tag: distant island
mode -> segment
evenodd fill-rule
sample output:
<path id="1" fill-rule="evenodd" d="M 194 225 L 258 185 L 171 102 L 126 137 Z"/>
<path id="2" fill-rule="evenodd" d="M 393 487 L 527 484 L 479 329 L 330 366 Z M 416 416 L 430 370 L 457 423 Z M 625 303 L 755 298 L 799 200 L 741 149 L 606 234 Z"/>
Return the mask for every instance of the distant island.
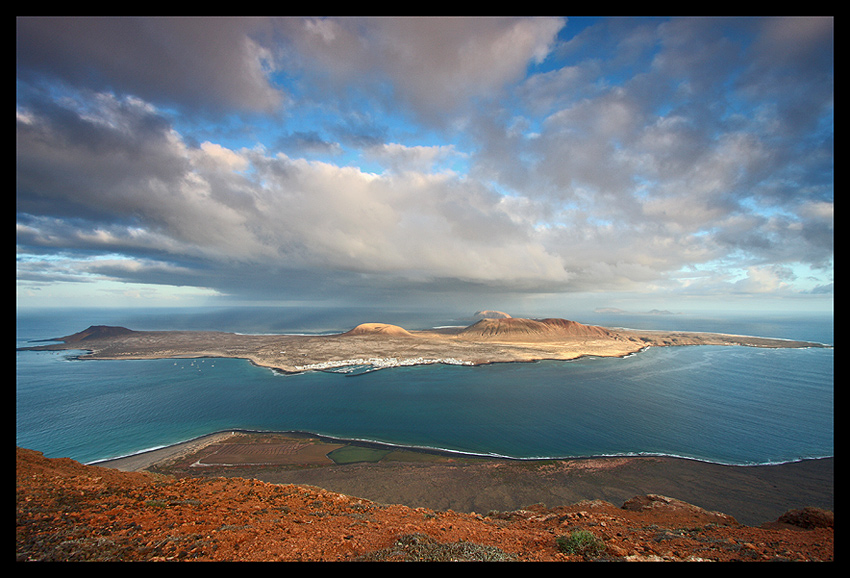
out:
<path id="1" fill-rule="evenodd" d="M 257 365 L 288 373 L 311 371 L 367 371 L 388 367 L 431 364 L 476 365 L 493 363 L 575 359 L 586 356 L 623 357 L 651 347 L 666 346 L 711 345 L 789 348 L 829 347 L 823 344 L 772 338 L 713 333 L 606 328 L 558 318 L 534 319 L 515 318 L 499 311 L 478 311 L 475 317 L 480 319 L 469 326 L 423 330 L 408 330 L 399 326 L 385 323 L 363 323 L 344 333 L 329 335 L 257 335 L 207 331 L 139 331 L 113 326 L 93 326 L 72 335 L 44 340 L 57 343 L 18 348 L 22 350 L 85 350 L 80 359 L 142 359 L 215 357 L 246 359 Z"/>

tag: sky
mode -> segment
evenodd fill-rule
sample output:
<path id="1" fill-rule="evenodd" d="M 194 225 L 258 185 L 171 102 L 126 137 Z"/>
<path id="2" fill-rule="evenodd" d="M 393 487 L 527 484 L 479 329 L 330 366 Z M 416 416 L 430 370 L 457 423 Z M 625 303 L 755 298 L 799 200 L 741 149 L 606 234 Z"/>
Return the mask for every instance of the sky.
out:
<path id="1" fill-rule="evenodd" d="M 580 308 L 630 311 L 743 310 L 832 311 L 834 264 L 834 28 L 833 18 L 58 18 L 37 17 L 16 19 L 16 295 L 18 308 L 246 305 L 358 305 L 539 311 L 554 314 Z"/>

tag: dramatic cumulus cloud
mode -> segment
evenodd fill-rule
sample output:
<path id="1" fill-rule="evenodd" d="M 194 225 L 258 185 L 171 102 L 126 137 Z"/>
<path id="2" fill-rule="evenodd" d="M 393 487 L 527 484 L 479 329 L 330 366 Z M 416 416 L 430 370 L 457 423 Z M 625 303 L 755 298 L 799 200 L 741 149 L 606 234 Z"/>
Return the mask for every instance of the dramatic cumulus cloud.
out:
<path id="1" fill-rule="evenodd" d="M 16 199 L 19 284 L 105 280 L 197 287 L 253 298 L 321 297 L 339 290 L 368 297 L 408 291 L 557 292 L 609 290 L 763 293 L 820 292 L 833 281 L 833 24 L 831 19 L 605 19 L 574 34 L 567 19 L 287 19 L 102 19 L 28 18 L 17 21 Z"/>
<path id="2" fill-rule="evenodd" d="M 376 18 L 372 19 L 308 19 L 304 21 L 284 21 L 280 33 L 286 64 L 298 67 L 323 91 L 329 89 L 344 93 L 354 90 L 368 92 L 372 98 L 385 87 L 389 97 L 398 99 L 430 122 L 440 122 L 474 103 L 469 101 L 490 98 L 505 86 L 524 77 L 529 63 L 540 62 L 547 57 L 565 21 L 553 18 L 524 19 L 483 18 L 479 19 L 411 18 Z"/>
<path id="3" fill-rule="evenodd" d="M 50 78 L 95 91 L 113 91 L 135 95 L 148 101 L 161 102 L 191 110 L 202 109 L 223 113 L 236 110 L 270 112 L 280 105 L 283 94 L 269 82 L 268 72 L 273 66 L 273 55 L 254 38 L 263 36 L 263 22 L 252 19 L 191 18 L 22 18 L 17 20 L 17 78 L 33 82 Z"/>

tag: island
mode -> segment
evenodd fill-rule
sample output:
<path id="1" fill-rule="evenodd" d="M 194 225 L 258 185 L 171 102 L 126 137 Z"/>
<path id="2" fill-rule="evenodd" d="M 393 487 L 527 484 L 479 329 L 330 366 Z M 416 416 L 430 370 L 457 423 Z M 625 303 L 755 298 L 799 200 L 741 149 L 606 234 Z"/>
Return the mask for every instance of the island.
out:
<path id="1" fill-rule="evenodd" d="M 571 360 L 586 356 L 623 357 L 653 347 L 700 345 L 742 346 L 772 348 L 830 347 L 820 343 L 717 333 L 625 329 L 589 325 L 561 318 L 527 319 L 485 311 L 479 320 L 469 326 L 420 330 L 408 330 L 397 325 L 373 322 L 363 323 L 346 332 L 329 335 L 263 335 L 205 331 L 139 331 L 113 326 L 93 326 L 72 335 L 48 339 L 51 343 L 18 348 L 22 350 L 83 350 L 82 359 L 237 358 L 246 359 L 259 366 L 287 373 L 300 373 L 308 371 L 332 371 L 344 373 L 360 373 L 390 367 L 435 364 L 465 365 L 552 360 Z"/>

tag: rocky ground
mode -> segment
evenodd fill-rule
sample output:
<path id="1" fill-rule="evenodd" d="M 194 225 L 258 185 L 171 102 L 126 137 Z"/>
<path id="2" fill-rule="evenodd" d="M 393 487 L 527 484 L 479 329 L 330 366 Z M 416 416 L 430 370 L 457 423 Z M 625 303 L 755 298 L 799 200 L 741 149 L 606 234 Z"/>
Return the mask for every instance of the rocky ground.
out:
<path id="1" fill-rule="evenodd" d="M 268 561 L 501 560 L 509 561 L 660 560 L 679 561 L 832 561 L 834 557 L 833 513 L 817 508 L 797 509 L 758 527 L 742 525 L 731 516 L 656 494 L 637 496 L 619 505 L 599 500 L 586 500 L 564 507 L 530 506 L 511 511 L 467 512 L 383 504 L 314 487 L 217 476 L 184 477 L 83 465 L 67 458 L 47 459 L 37 451 L 16 449 L 16 557 L 18 561 L 147 560 Z"/>

